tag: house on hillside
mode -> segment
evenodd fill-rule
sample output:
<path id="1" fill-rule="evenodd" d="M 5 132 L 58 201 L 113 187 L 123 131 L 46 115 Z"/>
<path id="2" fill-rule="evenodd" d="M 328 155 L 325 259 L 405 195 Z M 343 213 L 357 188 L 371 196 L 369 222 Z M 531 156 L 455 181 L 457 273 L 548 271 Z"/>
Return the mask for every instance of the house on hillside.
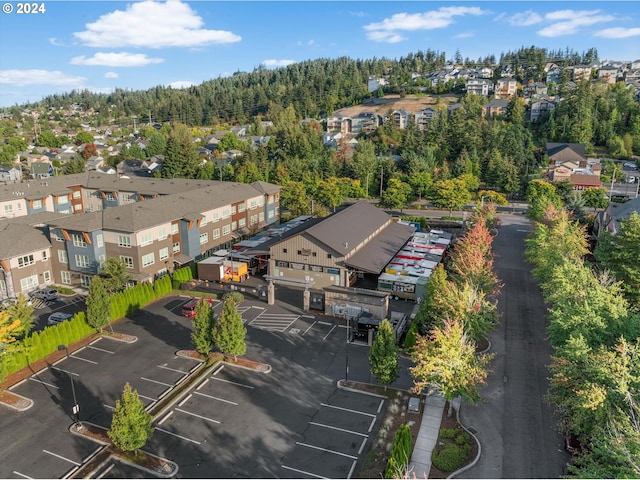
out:
<path id="1" fill-rule="evenodd" d="M 579 165 L 581 161 L 587 161 L 585 146 L 583 144 L 569 143 L 556 143 L 548 142 L 545 147 L 545 152 L 551 163 L 558 166 L 567 161 L 571 161 Z"/>
<path id="2" fill-rule="evenodd" d="M 487 97 L 493 92 L 494 88 L 493 82 L 487 79 L 481 78 L 477 78 L 475 79 L 469 79 L 466 84 L 467 93 L 471 93 Z"/>
<path id="3" fill-rule="evenodd" d="M 496 98 L 483 105 L 482 110 L 483 116 L 489 116 L 487 117 L 504 115 L 509 104 L 508 100 Z"/>
<path id="4" fill-rule="evenodd" d="M 610 203 L 606 209 L 598 214 L 594 220 L 593 232 L 595 236 L 601 235 L 603 231 L 608 231 L 614 234 L 618 233 L 620 229 L 620 222 L 628 217 L 634 212 L 640 214 L 640 197 L 637 197 L 624 203 Z"/>
<path id="5" fill-rule="evenodd" d="M 30 169 L 30 178 L 35 179 L 41 179 L 48 178 L 53 176 L 53 165 L 49 162 L 32 162 Z"/>
<path id="6" fill-rule="evenodd" d="M 538 120 L 541 117 L 552 112 L 555 108 L 556 104 L 554 100 L 544 97 L 532 101 L 530 105 L 529 114 L 529 121 L 534 122 Z"/>
<path id="7" fill-rule="evenodd" d="M 403 129 L 407 128 L 410 116 L 410 115 L 407 111 L 402 109 L 392 111 L 392 117 L 395 124 L 399 129 Z"/>
<path id="8" fill-rule="evenodd" d="M 495 90 L 495 98 L 500 99 L 509 99 L 517 93 L 517 89 L 518 83 L 516 79 L 511 77 L 504 77 L 497 80 Z"/>

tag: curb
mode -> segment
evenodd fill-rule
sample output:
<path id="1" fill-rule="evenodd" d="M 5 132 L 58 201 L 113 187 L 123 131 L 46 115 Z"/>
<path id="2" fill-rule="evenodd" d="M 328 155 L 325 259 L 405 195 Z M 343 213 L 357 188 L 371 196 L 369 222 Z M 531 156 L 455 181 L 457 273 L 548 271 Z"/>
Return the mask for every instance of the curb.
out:
<path id="1" fill-rule="evenodd" d="M 149 469 L 138 464 L 130 461 L 116 454 L 112 454 L 112 457 L 118 461 L 131 466 L 138 469 L 146 472 L 156 477 L 163 478 L 170 478 L 176 475 L 179 469 L 178 465 L 174 462 L 162 457 L 157 456 L 143 450 L 139 450 L 146 455 L 152 457 L 159 459 L 166 463 L 164 465 L 168 466 L 172 469 L 166 473 L 153 470 Z"/>
<path id="2" fill-rule="evenodd" d="M 337 388 L 343 390 L 362 394 L 367 395 L 378 398 L 382 398 L 387 399 L 387 397 L 385 396 L 352 388 L 350 387 L 344 386 L 344 381 L 346 380 L 341 379 L 336 382 Z"/>
<path id="3" fill-rule="evenodd" d="M 481 456 L 482 450 L 482 445 L 476 435 L 472 432 L 461 422 L 459 414 L 461 407 L 456 412 L 456 419 L 463 430 L 472 436 L 478 446 L 478 450 L 477 454 L 475 458 L 472 462 L 457 470 L 448 475 L 447 479 L 455 478 L 455 476 L 468 470 L 475 466 L 478 462 Z"/>
<path id="4" fill-rule="evenodd" d="M 139 339 L 135 336 L 134 336 L 126 334 L 121 334 L 121 333 L 114 335 L 107 333 L 102 333 L 101 337 L 124 343 L 128 343 L 130 344 L 134 343 Z"/>
<path id="5" fill-rule="evenodd" d="M 15 393 L 8 390 L 1 390 L 10 396 L 18 397 L 18 401 L 15 403 L 11 403 L 0 401 L 0 405 L 4 405 L 17 411 L 22 412 L 27 410 L 31 408 L 35 404 L 33 400 L 23 396 Z"/>

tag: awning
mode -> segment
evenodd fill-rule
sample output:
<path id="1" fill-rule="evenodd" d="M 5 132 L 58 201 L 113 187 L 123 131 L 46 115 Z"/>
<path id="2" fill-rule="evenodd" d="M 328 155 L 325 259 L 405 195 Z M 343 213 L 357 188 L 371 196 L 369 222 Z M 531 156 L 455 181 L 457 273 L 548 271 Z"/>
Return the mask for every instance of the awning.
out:
<path id="1" fill-rule="evenodd" d="M 176 254 L 174 254 L 173 259 L 174 262 L 180 265 L 184 265 L 194 260 L 190 257 L 184 254 L 180 253 Z"/>
<path id="2" fill-rule="evenodd" d="M 344 262 L 346 266 L 365 272 L 375 274 L 380 274 L 386 266 L 402 248 L 412 236 L 415 230 L 412 226 L 392 222 L 386 227 L 374 238 L 352 256 L 348 258 Z"/>

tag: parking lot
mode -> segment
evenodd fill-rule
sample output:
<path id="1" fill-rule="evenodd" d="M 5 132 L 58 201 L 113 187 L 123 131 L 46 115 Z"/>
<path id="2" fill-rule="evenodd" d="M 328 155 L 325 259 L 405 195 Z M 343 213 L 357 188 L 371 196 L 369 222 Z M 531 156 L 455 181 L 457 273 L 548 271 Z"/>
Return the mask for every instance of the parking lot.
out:
<path id="1" fill-rule="evenodd" d="M 354 474 L 377 430 L 384 405 L 379 398 L 338 390 L 335 381 L 345 375 L 345 328 L 283 304 L 269 306 L 261 302 L 243 302 L 239 308 L 247 328 L 247 358 L 271 364 L 273 370 L 268 374 L 227 366 L 213 372 L 196 385 L 164 415 L 156 420 L 154 435 L 144 450 L 171 459 L 180 466 L 178 477 L 307 478 L 348 478 Z M 70 434 L 67 429 L 74 420 L 71 380 L 76 391 L 80 419 L 106 427 L 110 425 L 112 411 L 125 383 L 130 382 L 148 407 L 162 399 L 198 365 L 196 361 L 174 355 L 176 351 L 191 348 L 191 319 L 182 317 L 180 310 L 189 297 L 168 297 L 152 304 L 114 326 L 117 331 L 136 336 L 138 341 L 130 345 L 103 336 L 15 386 L 11 390 L 35 400 L 34 407 L 25 412 L 4 411 L 0 418 L 2 432 L 15 432 L 0 439 L 3 461 L 0 465 L 0 478 L 64 477 L 88 459 L 98 448 L 96 444 Z M 149 473 L 131 473 L 132 468 L 115 460 L 100 474 L 106 478 L 149 477 Z M 352 347 L 349 360 L 354 370 L 367 368 L 366 347 Z M 219 301 L 213 304 L 216 313 L 223 307 Z M 27 448 L 31 455 L 22 455 Z"/>

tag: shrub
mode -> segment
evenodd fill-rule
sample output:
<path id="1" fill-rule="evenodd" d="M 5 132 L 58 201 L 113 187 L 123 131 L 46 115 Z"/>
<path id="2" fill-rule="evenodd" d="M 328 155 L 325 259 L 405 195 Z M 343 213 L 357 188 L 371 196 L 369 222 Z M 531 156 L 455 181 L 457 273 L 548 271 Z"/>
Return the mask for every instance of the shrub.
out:
<path id="1" fill-rule="evenodd" d="M 450 472 L 459 469 L 466 461 L 469 449 L 452 443 L 449 443 L 439 450 L 435 450 L 432 454 L 432 462 L 435 467 L 444 472 Z"/>
<path id="2" fill-rule="evenodd" d="M 465 432 L 461 432 L 456 436 L 454 442 L 458 445 L 464 445 L 469 444 L 470 438 L 469 440 L 469 435 Z"/>
<path id="3" fill-rule="evenodd" d="M 228 292 L 223 295 L 222 300 L 223 302 L 227 300 L 228 299 L 232 300 L 236 305 L 240 304 L 244 299 L 244 295 L 240 292 L 232 291 L 233 292 Z"/>
<path id="4" fill-rule="evenodd" d="M 404 478 L 405 473 L 411 457 L 411 433 L 409 425 L 405 424 L 400 427 L 396 433 L 392 444 L 390 456 L 384 474 L 384 478 Z"/>
<path id="5" fill-rule="evenodd" d="M 458 432 L 458 430 L 454 428 L 450 428 L 452 429 L 441 429 L 440 432 L 440 438 L 445 439 L 451 439 L 455 438 Z"/>

